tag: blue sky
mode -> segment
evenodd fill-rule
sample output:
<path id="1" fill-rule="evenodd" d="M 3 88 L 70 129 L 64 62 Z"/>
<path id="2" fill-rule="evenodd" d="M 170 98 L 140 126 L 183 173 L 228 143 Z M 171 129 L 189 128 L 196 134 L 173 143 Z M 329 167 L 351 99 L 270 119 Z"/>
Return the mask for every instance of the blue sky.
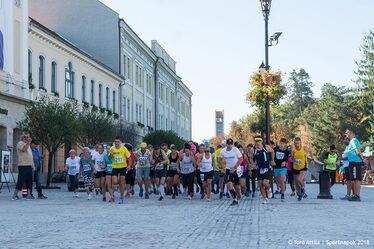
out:
<path id="1" fill-rule="evenodd" d="M 149 46 L 152 39 L 156 39 L 177 62 L 177 71 L 185 83 L 194 93 L 192 101 L 193 139 L 197 141 L 214 136 L 214 110 L 225 110 L 225 129 L 228 133 L 230 123 L 241 118 L 252 111 L 244 99 L 249 86 L 248 80 L 251 73 L 256 70 L 264 59 L 264 23 L 259 0 L 105 0 L 100 0 L 119 13 L 122 17 Z M 285 82 L 292 69 L 304 68 L 309 74 L 314 85 L 314 93 L 318 96 L 323 83 L 328 82 L 338 85 L 353 85 L 355 63 L 360 57 L 359 48 L 364 35 L 370 28 L 374 28 L 374 0 L 273 0 L 269 25 L 269 34 L 279 31 L 283 32 L 278 46 L 270 48 L 270 66 L 283 72 Z"/>

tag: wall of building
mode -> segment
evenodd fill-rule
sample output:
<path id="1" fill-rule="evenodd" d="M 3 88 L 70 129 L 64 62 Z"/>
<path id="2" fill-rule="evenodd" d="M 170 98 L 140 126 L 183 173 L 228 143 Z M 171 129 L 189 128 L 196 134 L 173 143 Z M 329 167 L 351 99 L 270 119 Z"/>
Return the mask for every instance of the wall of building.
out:
<path id="1" fill-rule="evenodd" d="M 29 16 L 50 29 L 60 34 L 65 38 L 77 46 L 105 64 L 117 72 L 119 72 L 119 34 L 118 25 L 119 15 L 114 11 L 102 3 L 98 0 L 34 0 L 29 0 L 30 8 Z"/>

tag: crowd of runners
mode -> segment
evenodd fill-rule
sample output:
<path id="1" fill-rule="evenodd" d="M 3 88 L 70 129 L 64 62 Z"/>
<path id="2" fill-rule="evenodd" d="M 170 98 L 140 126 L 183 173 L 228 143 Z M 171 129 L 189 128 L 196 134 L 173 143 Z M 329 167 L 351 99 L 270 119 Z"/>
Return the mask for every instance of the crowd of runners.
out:
<path id="1" fill-rule="evenodd" d="M 256 136 L 254 144 L 242 145 L 239 141 L 234 142 L 231 138 L 224 140 L 215 148 L 201 144 L 196 146 L 192 141 L 185 143 L 181 149 L 169 144 L 153 145 L 141 143 L 136 151 L 131 144 L 123 143 L 119 137 L 115 138 L 113 145 L 97 144 L 93 150 L 85 146 L 79 156 L 74 149 L 70 150 L 65 166 L 68 173 L 69 181 L 74 193 L 74 197 L 79 197 L 79 178 L 83 176 L 84 186 L 89 201 L 95 195 L 102 195 L 102 201 L 123 204 L 126 199 L 136 194 L 143 198 L 148 199 L 151 194 L 158 195 L 158 200 L 162 201 L 168 196 L 173 199 L 180 198 L 199 198 L 211 202 L 213 193 L 217 199 L 232 198 L 231 205 L 238 205 L 240 200 L 247 197 L 255 197 L 258 190 L 263 205 L 267 203 L 278 194 L 281 200 L 285 200 L 287 182 L 290 187 L 290 195 L 301 201 L 307 197 L 305 185 L 305 178 L 308 168 L 308 158 L 314 158 L 310 149 L 303 145 L 299 136 L 292 141 L 287 141 L 284 137 L 275 143 L 265 144 L 261 136 Z M 359 143 L 353 131 L 347 129 L 345 136 L 346 149 L 340 158 L 334 144 L 324 158 L 325 170 L 330 171 L 331 181 L 331 186 L 335 184 L 336 172 L 342 172 L 343 180 L 347 186 L 347 195 L 340 199 L 346 199 L 352 201 L 360 201 L 361 168 L 367 160 L 361 152 Z M 27 175 L 33 170 L 37 172 L 36 163 L 30 166 L 30 159 L 26 159 L 31 152 L 34 161 L 39 159 L 34 151 L 36 147 L 29 136 L 25 134 L 17 147 L 25 165 L 19 165 L 20 171 L 16 189 L 12 199 L 16 200 L 23 181 L 29 186 L 31 180 Z M 38 197 L 42 199 L 46 198 L 41 192 L 38 187 Z M 139 186 L 138 193 L 135 193 L 135 183 Z M 29 190 L 27 198 L 33 198 Z M 26 170 L 27 165 L 31 168 Z"/>

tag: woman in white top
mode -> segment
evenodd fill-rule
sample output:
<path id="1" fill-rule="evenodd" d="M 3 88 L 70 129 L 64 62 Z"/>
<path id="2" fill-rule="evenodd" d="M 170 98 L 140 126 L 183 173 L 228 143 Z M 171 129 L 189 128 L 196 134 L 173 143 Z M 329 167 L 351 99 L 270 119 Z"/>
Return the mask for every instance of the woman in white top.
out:
<path id="1" fill-rule="evenodd" d="M 197 165 L 199 166 L 200 170 L 200 175 L 202 182 L 203 180 L 204 193 L 206 193 L 206 197 L 207 201 L 211 201 L 211 194 L 212 180 L 214 176 L 213 166 L 214 162 L 214 159 L 210 152 L 210 151 L 209 147 L 205 147 L 204 150 L 204 154 L 203 156 L 198 158 Z"/>
<path id="2" fill-rule="evenodd" d="M 74 149 L 73 149 L 69 151 L 69 153 L 70 157 L 66 159 L 65 169 L 68 171 L 69 181 L 74 193 L 74 197 L 78 197 L 78 184 L 80 165 L 80 158 L 76 156 L 76 153 Z"/>
<path id="3" fill-rule="evenodd" d="M 98 152 L 93 154 L 92 159 L 92 164 L 94 164 L 95 170 L 96 171 L 95 178 L 96 194 L 98 194 L 99 190 L 101 190 L 103 198 L 102 199 L 105 203 L 106 199 L 106 174 L 105 170 L 106 166 L 104 160 L 105 153 L 104 152 L 104 148 L 102 144 L 99 144 L 97 148 L 98 148 Z"/>

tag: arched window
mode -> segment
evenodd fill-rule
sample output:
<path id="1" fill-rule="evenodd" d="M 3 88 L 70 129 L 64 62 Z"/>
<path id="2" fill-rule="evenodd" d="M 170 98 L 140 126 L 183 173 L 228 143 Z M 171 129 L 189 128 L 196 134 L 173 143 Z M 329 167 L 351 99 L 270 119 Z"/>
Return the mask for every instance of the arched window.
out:
<path id="1" fill-rule="evenodd" d="M 109 102 L 109 87 L 107 87 L 106 90 L 106 109 L 110 110 L 108 109 L 110 109 Z"/>
<path id="2" fill-rule="evenodd" d="M 102 108 L 102 84 L 99 84 L 99 108 Z"/>
<path id="3" fill-rule="evenodd" d="M 57 92 L 57 63 L 53 61 L 51 65 L 51 92 Z"/>
<path id="4" fill-rule="evenodd" d="M 45 86 L 45 79 L 44 75 L 45 71 L 45 58 L 43 56 L 39 56 L 39 88 L 43 88 L 44 90 Z"/>
<path id="5" fill-rule="evenodd" d="M 68 64 L 68 68 L 65 69 L 65 97 L 70 98 L 74 98 L 74 73 L 72 68 L 72 64 L 70 61 Z"/>
<path id="6" fill-rule="evenodd" d="M 82 101 L 86 101 L 86 76 L 82 76 Z"/>

